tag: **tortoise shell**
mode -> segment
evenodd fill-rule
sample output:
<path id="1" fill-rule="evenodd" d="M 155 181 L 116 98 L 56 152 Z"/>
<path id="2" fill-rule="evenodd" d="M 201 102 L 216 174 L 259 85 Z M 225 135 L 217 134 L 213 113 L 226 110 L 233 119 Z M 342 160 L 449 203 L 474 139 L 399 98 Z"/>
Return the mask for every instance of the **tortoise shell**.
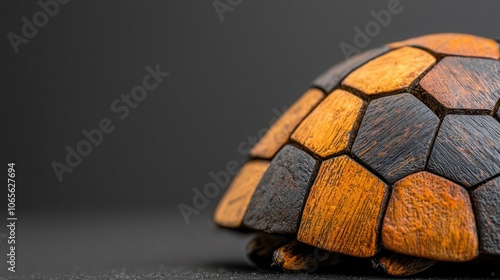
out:
<path id="1" fill-rule="evenodd" d="M 233 229 L 249 229 L 267 233 L 256 238 L 249 245 L 249 257 L 258 264 L 268 267 L 272 262 L 283 269 L 300 270 L 307 268 L 306 256 L 316 249 L 330 254 L 316 263 L 328 265 L 335 263 L 344 255 L 373 259 L 374 263 L 391 275 L 408 275 L 422 271 L 437 261 L 462 262 L 474 260 L 480 255 L 500 256 L 500 60 L 499 45 L 493 40 L 465 34 L 434 34 L 393 43 L 360 54 L 332 67 L 313 82 L 313 86 L 281 116 L 250 152 L 250 159 L 236 176 L 215 210 L 214 221 L 220 226 Z"/>

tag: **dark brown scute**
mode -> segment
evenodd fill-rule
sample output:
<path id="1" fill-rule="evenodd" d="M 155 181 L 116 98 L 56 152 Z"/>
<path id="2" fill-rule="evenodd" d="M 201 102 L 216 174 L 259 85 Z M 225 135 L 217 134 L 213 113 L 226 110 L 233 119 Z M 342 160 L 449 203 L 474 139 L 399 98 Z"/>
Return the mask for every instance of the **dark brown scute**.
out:
<path id="1" fill-rule="evenodd" d="M 290 145 L 285 145 L 271 162 L 270 166 L 262 178 L 254 193 L 244 218 L 244 225 L 250 228 L 272 233 L 282 233 L 289 234 L 297 232 L 298 227 L 304 202 L 314 175 L 318 166 L 318 162 L 304 151 Z"/>
<path id="2" fill-rule="evenodd" d="M 353 146 L 352 152 L 366 164 L 383 176 L 386 180 L 393 182 L 407 175 L 423 170 L 432 140 L 439 124 L 439 119 L 431 110 L 410 94 L 403 94 L 376 99 L 369 104 Z"/>
<path id="3" fill-rule="evenodd" d="M 450 110 L 492 111 L 496 103 L 500 97 L 500 61 L 488 59 L 473 58 L 465 57 L 446 57 L 437 64 L 420 82 L 420 86 L 443 105 Z"/>
<path id="4" fill-rule="evenodd" d="M 480 237 L 480 249 L 483 253 L 500 256 L 500 177 L 491 180 L 480 186 L 475 190 L 473 192 L 473 199 L 476 209 L 476 217 L 478 225 Z"/>
<path id="5" fill-rule="evenodd" d="M 484 115 L 447 115 L 444 119 L 437 137 L 430 157 L 428 166 L 429 170 L 457 182 L 466 187 L 474 186 L 500 173 L 500 123 L 490 116 Z"/>

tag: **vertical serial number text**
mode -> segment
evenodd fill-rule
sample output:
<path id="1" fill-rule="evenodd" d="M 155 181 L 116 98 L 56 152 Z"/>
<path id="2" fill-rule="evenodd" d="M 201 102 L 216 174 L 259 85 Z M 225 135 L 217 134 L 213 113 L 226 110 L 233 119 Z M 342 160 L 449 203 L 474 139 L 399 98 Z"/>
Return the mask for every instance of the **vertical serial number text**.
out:
<path id="1" fill-rule="evenodd" d="M 8 163 L 8 183 L 8 198 L 7 196 L 8 204 L 8 209 L 7 226 L 9 233 L 7 242 L 9 245 L 7 256 L 8 270 L 11 272 L 15 272 L 16 266 L 16 224 L 17 220 L 16 213 L 16 203 L 15 197 L 16 185 L 15 178 L 16 176 L 15 163 L 11 162 L 13 163 Z"/>

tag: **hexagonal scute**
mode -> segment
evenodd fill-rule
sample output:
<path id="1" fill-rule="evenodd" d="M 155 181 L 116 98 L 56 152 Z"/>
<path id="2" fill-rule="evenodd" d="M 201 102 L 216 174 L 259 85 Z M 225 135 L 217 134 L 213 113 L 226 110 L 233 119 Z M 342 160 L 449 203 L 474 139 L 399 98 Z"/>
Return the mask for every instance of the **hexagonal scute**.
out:
<path id="1" fill-rule="evenodd" d="M 373 100 L 369 105 L 353 145 L 352 152 L 370 167 L 379 173 L 388 181 L 393 182 L 403 177 L 424 169 L 431 143 L 439 124 L 439 118 L 426 106 L 411 94 L 406 93 Z"/>
<path id="2" fill-rule="evenodd" d="M 251 150 L 249 155 L 252 157 L 271 159 L 279 150 L 279 149 L 285 145 L 293 131 L 318 103 L 324 98 L 324 94 L 321 90 L 314 88 L 309 90 L 284 113 L 271 127 L 267 132 Z"/>
<path id="3" fill-rule="evenodd" d="M 335 65 L 322 74 L 314 80 L 313 85 L 322 89 L 327 93 L 330 93 L 345 77 L 347 75 L 355 69 L 376 57 L 381 55 L 388 51 L 390 47 L 384 46 L 369 50 L 354 56 L 340 63 Z"/>
<path id="4" fill-rule="evenodd" d="M 341 84 L 354 88 L 368 95 L 372 95 L 405 89 L 411 85 L 416 79 L 430 67 L 435 64 L 436 60 L 431 54 L 419 49 L 408 47 L 403 47 L 392 51 L 370 61 L 348 75 Z"/>
<path id="5" fill-rule="evenodd" d="M 244 217 L 243 224 L 252 229 L 260 230 L 272 233 L 282 233 L 287 234 L 296 233 L 299 224 L 301 213 L 306 196 L 314 178 L 318 165 L 317 161 L 305 152 L 298 148 L 291 145 L 285 145 L 272 160 L 270 165 L 262 178 L 253 195 Z"/>
<path id="6" fill-rule="evenodd" d="M 403 254 L 422 258 L 445 261 L 468 261 L 478 256 L 478 239 L 475 220 L 469 195 L 463 187 L 434 174 L 427 172 L 420 172 L 406 177 L 395 183 L 383 222 L 382 231 L 382 243 L 388 250 Z"/>
<path id="7" fill-rule="evenodd" d="M 434 144 L 430 157 L 428 165 L 428 169 L 433 172 L 455 181 L 466 187 L 473 187 L 481 182 L 500 174 L 500 124 L 497 120 L 490 116 L 484 115 L 446 115 L 443 121 Z"/>
<path id="8" fill-rule="evenodd" d="M 352 140 L 352 138 L 359 125 L 358 120 L 364 106 L 364 101 L 358 97 L 346 91 L 338 89 L 333 92 L 324 99 L 298 127 L 291 136 L 291 139 L 301 144 L 321 157 L 326 157 L 343 151 L 347 151 Z"/>
<path id="9" fill-rule="evenodd" d="M 500 58 L 500 52 L 498 44 L 494 40 L 467 34 L 446 33 L 444 34 L 434 34 L 426 35 L 390 44 L 389 47 L 393 48 L 397 48 L 405 46 L 416 46 L 428 49 L 436 53 L 447 55 L 482 57 L 496 59 Z"/>
<path id="10" fill-rule="evenodd" d="M 500 181 L 500 177 L 497 177 L 489 181 L 475 189 L 472 196 L 476 207 L 476 213 L 480 237 L 480 248 L 482 252 L 493 255 L 500 256 Z"/>
<path id="11" fill-rule="evenodd" d="M 380 226 L 389 194 L 389 188 L 383 181 L 348 156 L 344 155 L 324 161 L 321 166 L 316 179 L 312 187 L 304 209 L 297 237 L 298 241 L 323 249 L 353 256 L 362 257 L 372 257 L 380 250 L 379 241 Z"/>
<path id="12" fill-rule="evenodd" d="M 500 61 L 488 59 L 459 57 L 446 57 L 441 61 L 420 81 L 420 85 L 427 93 L 431 95 L 446 108 L 458 110 L 487 110 L 491 112 L 500 97 Z"/>

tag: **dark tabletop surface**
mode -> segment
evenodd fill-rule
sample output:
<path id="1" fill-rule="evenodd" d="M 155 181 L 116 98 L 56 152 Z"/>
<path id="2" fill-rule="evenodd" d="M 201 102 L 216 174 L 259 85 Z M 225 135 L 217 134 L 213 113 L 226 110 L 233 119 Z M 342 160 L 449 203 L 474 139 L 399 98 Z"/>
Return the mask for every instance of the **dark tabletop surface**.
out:
<path id="1" fill-rule="evenodd" d="M 287 273 L 276 271 L 258 269 L 248 263 L 245 257 L 245 246 L 252 234 L 235 233 L 217 228 L 211 221 L 209 215 L 199 216 L 188 225 L 179 221 L 180 217 L 155 211 L 146 215 L 132 214 L 125 211 L 111 215 L 95 213 L 83 215 L 76 221 L 59 213 L 39 215 L 32 215 L 22 218 L 19 233 L 18 267 L 19 272 L 7 279 L 180 279 L 330 279 L 334 278 L 363 279 L 376 279 L 384 276 L 370 269 L 368 263 L 362 265 L 347 263 L 311 274 L 301 273 Z M 428 272 L 418 276 L 423 278 L 450 277 L 464 279 L 482 277 L 492 277 L 500 275 L 500 269 L 492 265 L 462 264 L 456 265 L 442 264 L 437 265 Z"/>

